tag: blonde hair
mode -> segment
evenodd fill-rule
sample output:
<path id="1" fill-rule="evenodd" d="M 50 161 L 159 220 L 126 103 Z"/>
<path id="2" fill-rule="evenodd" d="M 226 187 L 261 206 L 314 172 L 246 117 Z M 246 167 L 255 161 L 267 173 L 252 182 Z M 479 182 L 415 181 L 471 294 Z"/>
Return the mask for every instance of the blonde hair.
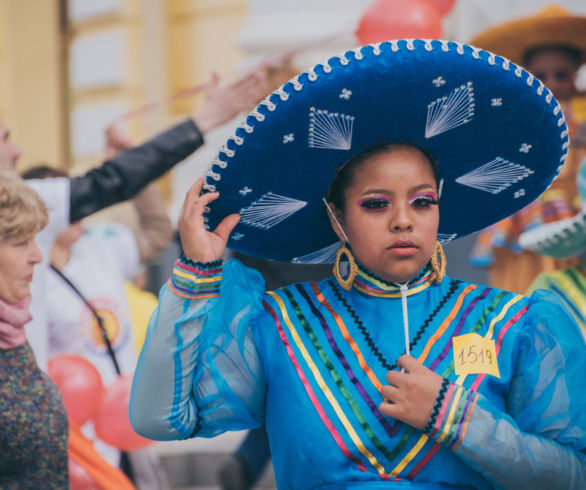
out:
<path id="1" fill-rule="evenodd" d="M 37 233 L 45 227 L 49 218 L 46 207 L 40 196 L 17 175 L 9 171 L 0 171 L 0 241 L 21 237 L 33 233 Z"/>

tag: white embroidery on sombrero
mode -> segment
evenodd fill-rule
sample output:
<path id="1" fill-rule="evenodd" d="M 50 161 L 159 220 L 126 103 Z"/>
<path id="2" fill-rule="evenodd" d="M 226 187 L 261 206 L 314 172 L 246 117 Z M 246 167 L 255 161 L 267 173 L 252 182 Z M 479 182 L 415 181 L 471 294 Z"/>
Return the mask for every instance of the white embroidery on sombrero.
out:
<path id="1" fill-rule="evenodd" d="M 502 105 L 502 98 L 498 97 L 499 98 L 492 98 L 491 102 L 491 106 L 496 107 L 501 107 Z"/>
<path id="2" fill-rule="evenodd" d="M 525 189 L 523 188 L 522 188 L 518 190 L 514 193 L 514 198 L 517 199 L 525 195 L 526 193 Z"/>
<path id="3" fill-rule="evenodd" d="M 240 223 L 259 228 L 263 230 L 267 230 L 278 224 L 307 205 L 307 202 L 283 196 L 270 192 L 265 194 L 259 199 L 251 204 L 247 207 L 240 210 L 241 219 Z"/>
<path id="4" fill-rule="evenodd" d="M 527 143 L 522 143 L 518 150 L 519 152 L 528 153 L 532 147 L 532 145 Z"/>
<path id="5" fill-rule="evenodd" d="M 238 191 L 242 196 L 246 196 L 248 193 L 252 192 L 252 189 L 247 186 L 244 187 Z"/>
<path id="6" fill-rule="evenodd" d="M 301 264 L 320 264 L 333 262 L 335 257 L 338 250 L 342 244 L 341 242 L 336 242 L 333 244 L 318 250 L 302 256 L 298 257 L 294 257 L 291 261 L 292 263 Z"/>
<path id="7" fill-rule="evenodd" d="M 441 75 L 432 80 L 432 83 L 438 88 L 445 84 L 446 82 Z"/>
<path id="8" fill-rule="evenodd" d="M 425 132 L 425 137 L 430 138 L 437 135 L 469 122 L 473 119 L 475 107 L 473 85 L 471 81 L 454 89 L 450 95 L 439 98 L 427 106 L 427 118 Z"/>
<path id="9" fill-rule="evenodd" d="M 438 233 L 437 236 L 437 242 L 438 240 L 441 244 L 445 244 L 448 243 L 452 241 L 457 237 L 457 233 L 449 234 L 442 233 Z"/>
<path id="10" fill-rule="evenodd" d="M 233 240 L 237 241 L 244 237 L 245 235 L 243 233 L 237 232 L 235 233 L 233 233 L 230 238 Z"/>
<path id="11" fill-rule="evenodd" d="M 475 169 L 455 179 L 457 183 L 494 194 L 498 194 L 505 189 L 534 173 L 532 170 L 522 165 L 510 162 L 500 157 L 496 157 L 494 160 Z"/>
<path id="12" fill-rule="evenodd" d="M 352 94 L 352 91 L 348 89 L 345 88 L 344 87 L 339 95 L 339 98 L 347 100 L 349 100 Z"/>
<path id="13" fill-rule="evenodd" d="M 309 146 L 313 148 L 325 148 L 343 150 L 349 150 L 351 147 L 354 116 L 336 113 L 331 113 L 326 110 L 316 110 L 313 106 L 310 110 L 309 137 Z"/>
<path id="14" fill-rule="evenodd" d="M 288 133 L 290 134 L 285 134 L 283 137 L 283 144 L 286 144 L 294 141 L 294 133 Z"/>

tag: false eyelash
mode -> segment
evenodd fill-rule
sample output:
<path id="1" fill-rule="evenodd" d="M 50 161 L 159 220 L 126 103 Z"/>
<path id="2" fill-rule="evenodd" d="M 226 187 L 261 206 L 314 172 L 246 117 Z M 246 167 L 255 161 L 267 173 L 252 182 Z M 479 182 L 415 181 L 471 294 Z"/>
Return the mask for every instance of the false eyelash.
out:
<path id="1" fill-rule="evenodd" d="M 376 207 L 371 207 L 367 204 L 371 203 L 375 203 L 382 202 L 387 206 L 391 205 L 392 201 L 389 199 L 383 196 L 378 196 L 374 197 L 369 197 L 359 200 L 358 203 L 359 206 L 366 209 L 378 209 L 382 208 L 382 206 Z"/>
<path id="2" fill-rule="evenodd" d="M 425 201 L 427 204 L 432 205 L 438 205 L 439 201 L 436 199 L 430 198 L 423 196 L 418 196 L 408 201 L 410 205 L 411 205 L 416 202 L 416 201 L 421 200 Z"/>

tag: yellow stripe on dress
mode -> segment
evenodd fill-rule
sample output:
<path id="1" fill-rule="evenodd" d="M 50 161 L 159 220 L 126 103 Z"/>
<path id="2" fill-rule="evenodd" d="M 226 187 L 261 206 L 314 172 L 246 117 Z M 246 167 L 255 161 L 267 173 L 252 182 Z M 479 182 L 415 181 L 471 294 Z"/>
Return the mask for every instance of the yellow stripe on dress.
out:
<path id="1" fill-rule="evenodd" d="M 422 434 L 421 436 L 414 446 L 409 452 L 399 463 L 392 471 L 390 475 L 392 477 L 396 477 L 412 460 L 423 447 L 429 438 L 426 434 Z"/>
<path id="2" fill-rule="evenodd" d="M 476 285 L 470 283 L 464 290 L 457 299 L 456 303 L 444 321 L 428 341 L 420 356 L 419 355 L 418 360 L 422 365 L 435 343 L 445 332 L 447 328 L 459 312 L 463 303 L 464 299 L 472 290 L 476 289 Z"/>
<path id="3" fill-rule="evenodd" d="M 444 429 L 440 436 L 435 439 L 437 442 L 441 442 L 446 436 L 452 424 L 456 410 L 458 407 L 461 396 L 463 391 L 461 387 L 458 387 L 457 393 L 455 395 L 452 401 L 452 405 L 446 421 L 444 425 Z"/>
<path id="4" fill-rule="evenodd" d="M 293 338 L 295 343 L 309 367 L 320 388 L 330 403 L 335 412 L 357 448 L 379 472 L 386 475 L 387 473 L 383 466 L 378 462 L 376 458 L 365 446 L 356 432 L 324 380 L 315 364 L 309 354 L 291 321 L 287 313 L 285 305 L 279 296 L 274 292 L 267 292 L 278 304 L 282 316 Z"/>
<path id="5" fill-rule="evenodd" d="M 203 283 L 220 282 L 222 278 L 222 275 L 216 275 L 212 277 L 207 277 L 201 278 L 195 275 L 183 272 L 177 268 L 173 269 L 174 274 L 184 278 L 192 281 L 195 283 Z"/>
<path id="6" fill-rule="evenodd" d="M 376 293 L 361 287 L 357 284 L 354 284 L 354 287 L 358 290 L 370 296 L 386 298 L 401 298 L 401 292 L 393 293 L 386 292 L 380 293 Z M 433 278 L 418 286 L 407 291 L 407 296 L 410 296 L 419 292 L 428 287 L 433 283 L 435 279 Z"/>

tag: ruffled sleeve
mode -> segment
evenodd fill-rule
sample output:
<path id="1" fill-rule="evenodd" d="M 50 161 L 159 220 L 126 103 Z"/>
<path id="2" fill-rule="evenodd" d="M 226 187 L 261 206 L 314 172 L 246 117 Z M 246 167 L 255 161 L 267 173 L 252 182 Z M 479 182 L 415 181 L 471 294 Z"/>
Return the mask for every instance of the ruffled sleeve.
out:
<path id="1" fill-rule="evenodd" d="M 559 305 L 556 296 L 545 291 L 536 291 L 532 296 L 529 310 L 518 342 L 515 372 L 510 384 L 504 409 L 499 409 L 480 393 L 451 382 L 442 384 L 432 419 L 425 430 L 431 438 L 449 448 L 498 488 L 557 489 L 582 488 L 586 479 L 586 347 L 579 329 L 569 314 Z"/>
<path id="2" fill-rule="evenodd" d="M 172 277 L 161 290 L 158 307 L 152 315 L 133 381 L 130 408 L 130 419 L 135 430 L 143 436 L 158 440 L 172 440 L 197 436 L 212 437 L 228 430 L 238 430 L 261 426 L 264 416 L 266 384 L 261 360 L 255 344 L 253 326 L 263 311 L 264 281 L 259 273 L 245 267 L 239 261 L 197 263 L 183 257 L 175 263 Z"/>

